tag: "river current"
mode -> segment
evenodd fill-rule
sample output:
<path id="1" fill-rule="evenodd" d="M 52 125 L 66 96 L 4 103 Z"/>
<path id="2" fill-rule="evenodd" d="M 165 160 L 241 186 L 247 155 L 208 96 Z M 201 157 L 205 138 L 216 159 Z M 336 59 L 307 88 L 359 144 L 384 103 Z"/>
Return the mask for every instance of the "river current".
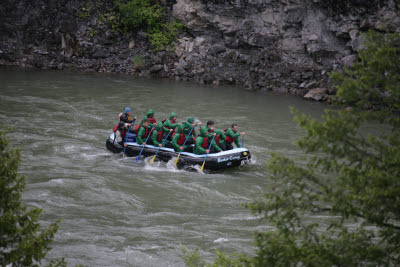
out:
<path id="1" fill-rule="evenodd" d="M 290 105 L 304 113 L 319 117 L 326 106 L 320 103 L 305 101 L 297 97 L 247 91 L 240 87 L 226 86 L 217 87 L 167 80 L 149 79 L 120 75 L 89 73 L 49 72 L 0 68 L 0 125 L 14 127 L 9 137 L 13 147 L 21 147 L 22 161 L 19 171 L 27 177 L 27 186 L 22 198 L 25 204 L 43 209 L 41 224 L 46 225 L 61 218 L 60 228 L 55 237 L 49 258 L 65 257 L 68 265 L 83 264 L 87 266 L 184 266 L 180 244 L 190 248 L 199 248 L 208 260 L 212 259 L 215 248 L 229 253 L 236 252 L 252 253 L 254 249 L 252 241 L 254 231 L 268 228 L 240 204 L 261 196 L 273 186 L 266 178 L 269 174 L 266 164 L 272 151 L 280 152 L 292 157 L 300 157 L 304 154 L 293 144 L 303 133 L 293 120 L 289 110 Z M 240 131 L 246 132 L 244 144 L 252 153 L 253 161 L 249 166 L 208 174 L 174 169 L 172 162 L 152 164 L 142 160 L 136 163 L 134 158 L 124 158 L 108 151 L 105 146 L 106 139 L 117 122 L 117 115 L 127 106 L 131 107 L 134 114 L 141 120 L 149 108 L 154 109 L 156 120 L 166 119 L 171 111 L 178 113 L 178 121 L 185 121 L 190 115 L 201 121 L 213 120 L 218 129 L 228 128 L 232 123 L 237 123 Z"/>

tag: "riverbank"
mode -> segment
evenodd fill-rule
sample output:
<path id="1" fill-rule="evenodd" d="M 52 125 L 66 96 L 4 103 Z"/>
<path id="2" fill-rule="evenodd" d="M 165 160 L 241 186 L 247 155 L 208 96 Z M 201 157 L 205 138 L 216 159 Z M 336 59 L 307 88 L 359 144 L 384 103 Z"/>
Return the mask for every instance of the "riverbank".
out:
<path id="1" fill-rule="evenodd" d="M 160 77 L 215 85 L 228 84 L 243 86 L 249 90 L 273 91 L 278 93 L 291 94 L 316 100 L 325 100 L 327 94 L 335 93 L 327 73 L 349 66 L 357 59 L 356 51 L 362 47 L 362 33 L 370 29 L 384 29 L 400 32 L 400 17 L 399 4 L 393 0 L 364 1 L 360 0 L 345 1 L 295 0 L 233 1 L 179 0 L 175 2 L 161 1 L 168 15 L 182 21 L 186 27 L 176 42 L 173 50 L 153 51 L 144 31 L 138 30 L 129 34 L 120 33 L 114 29 L 111 14 L 113 1 L 80 1 L 74 0 L 50 1 L 6 0 L 0 8 L 2 20 L 0 28 L 0 65 L 12 65 L 45 69 L 123 73 L 149 77 Z"/>

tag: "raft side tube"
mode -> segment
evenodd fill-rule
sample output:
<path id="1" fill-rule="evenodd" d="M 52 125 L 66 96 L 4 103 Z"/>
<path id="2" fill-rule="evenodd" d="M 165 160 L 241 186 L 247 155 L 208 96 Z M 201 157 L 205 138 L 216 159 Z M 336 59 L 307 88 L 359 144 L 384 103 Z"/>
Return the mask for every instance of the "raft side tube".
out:
<path id="1" fill-rule="evenodd" d="M 246 163 L 252 158 L 249 150 L 245 148 L 234 148 L 234 149 L 211 154 L 208 155 L 205 166 L 205 169 L 214 170 L 218 170 L 240 166 Z M 182 152 L 178 164 L 178 168 L 184 168 L 188 166 L 202 165 L 206 154 L 198 155 L 187 152 Z M 177 157 L 178 153 L 171 148 L 161 147 L 157 155 L 157 159 L 167 162 L 173 158 Z M 139 155 L 140 151 L 142 150 L 143 146 L 133 142 L 127 142 L 126 155 L 132 157 Z M 124 147 L 116 142 L 113 143 L 114 137 L 114 133 L 112 133 L 107 140 L 107 148 L 114 153 L 121 153 Z M 155 155 L 159 147 L 151 145 L 146 145 L 142 153 L 142 157 L 151 157 Z"/>

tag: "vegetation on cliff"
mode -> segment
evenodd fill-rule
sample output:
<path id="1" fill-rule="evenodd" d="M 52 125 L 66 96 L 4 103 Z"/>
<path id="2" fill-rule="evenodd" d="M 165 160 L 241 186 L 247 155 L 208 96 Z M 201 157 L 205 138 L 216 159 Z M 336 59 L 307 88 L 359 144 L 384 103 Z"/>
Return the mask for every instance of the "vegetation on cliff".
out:
<path id="1" fill-rule="evenodd" d="M 209 266 L 315 266 L 398 265 L 400 261 L 400 121 L 399 113 L 400 101 L 400 35 L 379 33 L 371 31 L 366 36 L 365 49 L 359 52 L 359 61 L 349 70 L 344 73 L 335 73 L 331 75 L 338 88 L 337 97 L 339 109 L 326 111 L 322 121 L 294 112 L 295 120 L 304 131 L 306 135 L 297 142 L 298 146 L 310 155 L 306 160 L 305 167 L 300 166 L 296 161 L 285 156 L 274 153 L 268 165 L 276 186 L 262 197 L 246 205 L 252 213 L 262 215 L 268 224 L 274 226 L 275 230 L 255 233 L 255 256 L 240 254 L 232 257 L 217 251 L 215 261 Z M 193 252 L 184 249 L 184 260 L 188 266 L 202 266 L 207 264 L 197 250 Z M 366 126 L 371 122 L 374 129 L 365 133 Z M 308 219 L 318 215 L 316 220 Z"/>

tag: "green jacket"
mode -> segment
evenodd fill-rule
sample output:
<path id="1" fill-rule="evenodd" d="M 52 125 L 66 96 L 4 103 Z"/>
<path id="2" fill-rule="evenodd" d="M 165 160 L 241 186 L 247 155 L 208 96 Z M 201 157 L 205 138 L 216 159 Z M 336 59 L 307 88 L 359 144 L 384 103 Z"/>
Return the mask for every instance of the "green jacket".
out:
<path id="1" fill-rule="evenodd" d="M 172 139 L 172 144 L 174 148 L 175 152 L 180 152 L 180 145 L 177 143 L 181 136 L 181 135 L 185 135 L 184 136 L 186 140 L 187 135 L 184 132 L 184 125 L 179 123 L 177 132 L 175 134 Z M 183 151 L 186 147 L 186 145 L 182 145 L 183 149 Z"/>
<path id="2" fill-rule="evenodd" d="M 212 133 L 210 128 L 208 128 L 208 134 L 209 138 L 212 138 L 213 137 L 213 133 L 215 133 L 217 134 L 215 138 L 217 138 L 218 135 L 220 137 L 219 142 L 220 144 L 221 142 L 222 141 L 226 139 L 226 136 L 222 130 L 214 128 L 214 132 L 213 131 Z"/>
<path id="3" fill-rule="evenodd" d="M 170 114 L 170 118 L 166 120 L 164 123 L 163 129 L 165 134 L 169 134 L 167 133 L 169 132 L 171 128 L 172 129 L 176 128 L 178 125 L 178 123 L 171 123 L 171 121 L 169 119 L 172 119 L 175 115 L 176 117 L 176 113 L 173 112 Z M 167 127 L 169 128 L 166 128 Z"/>
<path id="4" fill-rule="evenodd" d="M 204 137 L 208 136 L 207 135 L 208 129 L 206 126 L 203 126 L 200 131 L 200 133 L 198 137 L 196 138 L 195 143 L 194 153 L 199 155 L 200 154 L 205 154 L 207 149 L 201 147 L 204 141 Z M 221 150 L 216 144 L 214 140 L 212 143 L 212 147 L 218 152 L 222 151 Z M 212 137 L 207 140 L 209 140 L 209 144 L 208 142 L 209 145 L 212 140 Z"/>
<path id="5" fill-rule="evenodd" d="M 226 136 L 224 139 L 221 138 L 221 140 L 224 140 L 226 139 L 226 137 L 229 136 L 233 138 L 237 138 L 236 139 L 234 142 L 239 149 L 241 147 L 239 141 L 240 133 L 238 132 L 233 132 L 232 128 L 229 128 L 226 132 L 225 134 Z M 224 141 L 222 142 L 226 143 L 228 142 Z"/>
<path id="6" fill-rule="evenodd" d="M 151 135 L 151 138 L 153 142 L 154 146 L 159 146 L 157 145 L 162 144 L 163 140 L 160 142 L 157 141 L 158 133 L 164 130 L 162 129 L 163 125 L 162 122 L 157 122 L 157 124 L 154 129 Z"/>
<path id="7" fill-rule="evenodd" d="M 145 135 L 146 129 L 143 125 L 144 124 L 140 123 L 141 126 L 138 131 L 136 138 L 136 142 L 141 145 L 146 141 L 147 137 L 143 137 L 144 133 Z M 152 125 L 151 127 L 149 123 L 148 131 L 151 131 L 152 126 L 153 127 Z"/>
<path id="8" fill-rule="evenodd" d="M 154 121 L 156 121 L 154 116 L 154 112 L 153 109 L 149 109 L 145 116 L 144 116 L 143 120 L 148 119 L 150 122 L 149 117 L 149 115 L 153 115 Z M 151 122 L 150 123 L 151 125 Z"/>
<path id="9" fill-rule="evenodd" d="M 187 121 L 183 123 L 184 127 L 184 132 L 187 136 L 188 135 L 190 131 L 191 131 L 190 137 L 188 138 L 192 137 L 193 139 L 196 135 L 196 132 L 194 127 L 192 131 L 191 132 L 192 127 L 194 120 L 194 118 L 193 117 L 189 117 Z M 196 128 L 197 124 L 197 122 L 195 125 Z"/>

